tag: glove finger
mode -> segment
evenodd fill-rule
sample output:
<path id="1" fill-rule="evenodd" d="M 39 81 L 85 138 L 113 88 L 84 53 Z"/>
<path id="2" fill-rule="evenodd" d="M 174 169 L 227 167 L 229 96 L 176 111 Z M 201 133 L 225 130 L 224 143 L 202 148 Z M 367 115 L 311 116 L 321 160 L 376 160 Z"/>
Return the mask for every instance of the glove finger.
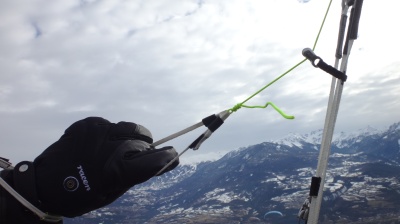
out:
<path id="1" fill-rule="evenodd" d="M 126 122 L 122 121 L 112 126 L 110 130 L 109 137 L 110 135 L 110 140 L 133 140 L 138 139 L 146 142 L 150 144 L 153 143 L 152 135 L 150 131 L 145 127 L 131 122 Z"/>
<path id="2" fill-rule="evenodd" d="M 175 149 L 171 146 L 167 146 L 159 149 L 155 149 L 141 152 L 141 153 L 129 155 L 127 152 L 124 156 L 125 159 L 128 160 L 138 159 L 143 160 L 143 163 L 146 163 L 146 159 L 147 160 L 157 161 L 157 166 L 155 165 L 148 167 L 151 170 L 153 167 L 155 174 L 157 173 L 169 163 L 174 159 L 176 158 L 176 160 L 165 169 L 160 175 L 164 173 L 174 169 L 175 167 L 179 165 L 179 158 L 177 158 L 178 154 Z M 152 155 L 155 154 L 157 155 Z"/>
<path id="3" fill-rule="evenodd" d="M 127 141 L 119 147 L 114 155 L 109 160 L 106 165 L 104 170 L 106 182 L 103 183 L 105 193 L 121 189 L 128 189 L 137 184 L 142 183 L 153 177 L 166 165 L 178 155 L 178 154 L 173 147 L 166 147 L 158 149 L 154 149 L 146 148 L 146 143 L 145 142 L 137 140 L 132 141 Z M 179 163 L 178 158 L 165 172 L 174 169 Z"/>

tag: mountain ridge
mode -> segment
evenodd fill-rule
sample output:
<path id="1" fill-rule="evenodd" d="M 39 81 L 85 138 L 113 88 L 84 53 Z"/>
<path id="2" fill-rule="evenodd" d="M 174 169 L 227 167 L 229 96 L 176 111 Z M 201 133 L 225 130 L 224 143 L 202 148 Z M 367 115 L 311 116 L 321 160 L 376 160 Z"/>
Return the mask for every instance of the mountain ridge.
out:
<path id="1" fill-rule="evenodd" d="M 171 172 L 134 187 L 113 204 L 78 218 L 66 221 L 66 224 L 73 223 L 146 223 L 295 223 L 298 210 L 308 195 L 310 182 L 316 168 L 320 143 L 310 142 L 310 135 L 303 137 L 297 136 L 290 141 L 274 142 L 265 142 L 229 152 L 218 160 L 200 163 L 196 165 L 182 165 Z M 333 142 L 328 167 L 320 219 L 321 223 L 392 223 L 400 214 L 396 208 L 400 206 L 400 156 L 400 121 L 383 130 L 369 128 L 352 135 L 341 135 Z M 284 215 L 276 217 L 263 217 L 269 211 L 279 211 Z M 316 132 L 312 136 L 320 134 Z"/>

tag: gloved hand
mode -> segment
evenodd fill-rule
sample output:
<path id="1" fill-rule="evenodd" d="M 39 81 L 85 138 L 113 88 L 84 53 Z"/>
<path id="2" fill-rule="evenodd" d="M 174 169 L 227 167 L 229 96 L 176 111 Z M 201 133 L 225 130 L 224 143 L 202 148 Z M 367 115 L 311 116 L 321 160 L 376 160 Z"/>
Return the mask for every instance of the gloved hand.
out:
<path id="1" fill-rule="evenodd" d="M 40 155 L 33 162 L 35 170 L 37 196 L 41 203 L 39 207 L 42 211 L 67 217 L 75 217 L 104 206 L 114 201 L 133 186 L 146 181 L 152 177 L 178 154 L 173 147 L 166 147 L 159 149 L 154 149 L 150 145 L 153 141 L 150 131 L 143 126 L 128 122 L 111 123 L 103 118 L 95 117 L 90 117 L 74 123 L 67 129 L 60 139 L 50 146 Z M 177 159 L 165 172 L 172 170 L 180 163 Z"/>

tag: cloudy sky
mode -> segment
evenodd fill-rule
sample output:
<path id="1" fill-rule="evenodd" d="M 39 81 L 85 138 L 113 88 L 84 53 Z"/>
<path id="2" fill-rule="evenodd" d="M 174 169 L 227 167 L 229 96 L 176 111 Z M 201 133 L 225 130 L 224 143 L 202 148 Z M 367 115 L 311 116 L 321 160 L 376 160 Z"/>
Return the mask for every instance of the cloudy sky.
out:
<path id="1" fill-rule="evenodd" d="M 32 160 L 48 146 L 59 138 L 67 127 L 74 122 L 89 116 L 101 116 L 113 122 L 132 121 L 148 127 L 156 140 L 194 124 L 209 115 L 230 108 L 239 103 L 303 59 L 301 49 L 313 46 L 329 0 L 314 0 L 304 3 L 294 0 L 147 0 L 135 1 L 113 0 L 77 0 L 73 1 L 17 0 L 0 2 L 0 144 L 0 156 L 8 158 L 14 163 L 24 160 Z M 364 1 L 358 38 L 353 47 L 347 73 L 349 77 L 345 86 L 335 131 L 353 131 L 368 126 L 383 127 L 399 121 L 400 61 L 398 54 L 400 35 L 394 24 L 400 17 L 397 11 L 400 5 L 398 0 Z M 241 109 L 230 116 L 224 125 L 197 151 L 188 153 L 182 160 L 186 162 L 223 155 L 227 151 L 281 137 L 291 133 L 304 133 L 323 128 L 331 77 L 306 62 L 248 102 L 249 105 L 263 105 L 270 100 L 296 119 L 285 120 L 272 109 Z M 333 64 L 342 1 L 334 0 L 315 52 L 327 62 Z M 181 151 L 197 137 L 204 128 L 167 143 Z"/>

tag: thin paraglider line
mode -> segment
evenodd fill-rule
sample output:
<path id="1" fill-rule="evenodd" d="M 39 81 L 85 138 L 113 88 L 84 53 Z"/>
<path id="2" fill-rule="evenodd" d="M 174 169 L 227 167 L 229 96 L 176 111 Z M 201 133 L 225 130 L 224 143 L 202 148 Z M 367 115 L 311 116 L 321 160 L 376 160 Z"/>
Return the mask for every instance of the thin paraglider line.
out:
<path id="1" fill-rule="evenodd" d="M 229 110 L 232 112 L 234 112 L 241 108 L 242 105 L 263 91 L 270 86 L 275 83 L 283 77 L 285 76 L 292 71 L 305 62 L 308 59 L 304 59 L 302 60 L 290 68 L 282 74 L 270 82 L 260 89 L 250 96 L 240 103 L 237 104 Z M 330 0 L 328 6 L 324 15 L 324 17 L 319 29 L 318 33 L 315 39 L 313 47 L 313 49 L 314 51 L 316 47 L 319 40 L 319 38 L 325 24 L 328 13 L 329 13 L 332 2 L 332 0 Z"/>

